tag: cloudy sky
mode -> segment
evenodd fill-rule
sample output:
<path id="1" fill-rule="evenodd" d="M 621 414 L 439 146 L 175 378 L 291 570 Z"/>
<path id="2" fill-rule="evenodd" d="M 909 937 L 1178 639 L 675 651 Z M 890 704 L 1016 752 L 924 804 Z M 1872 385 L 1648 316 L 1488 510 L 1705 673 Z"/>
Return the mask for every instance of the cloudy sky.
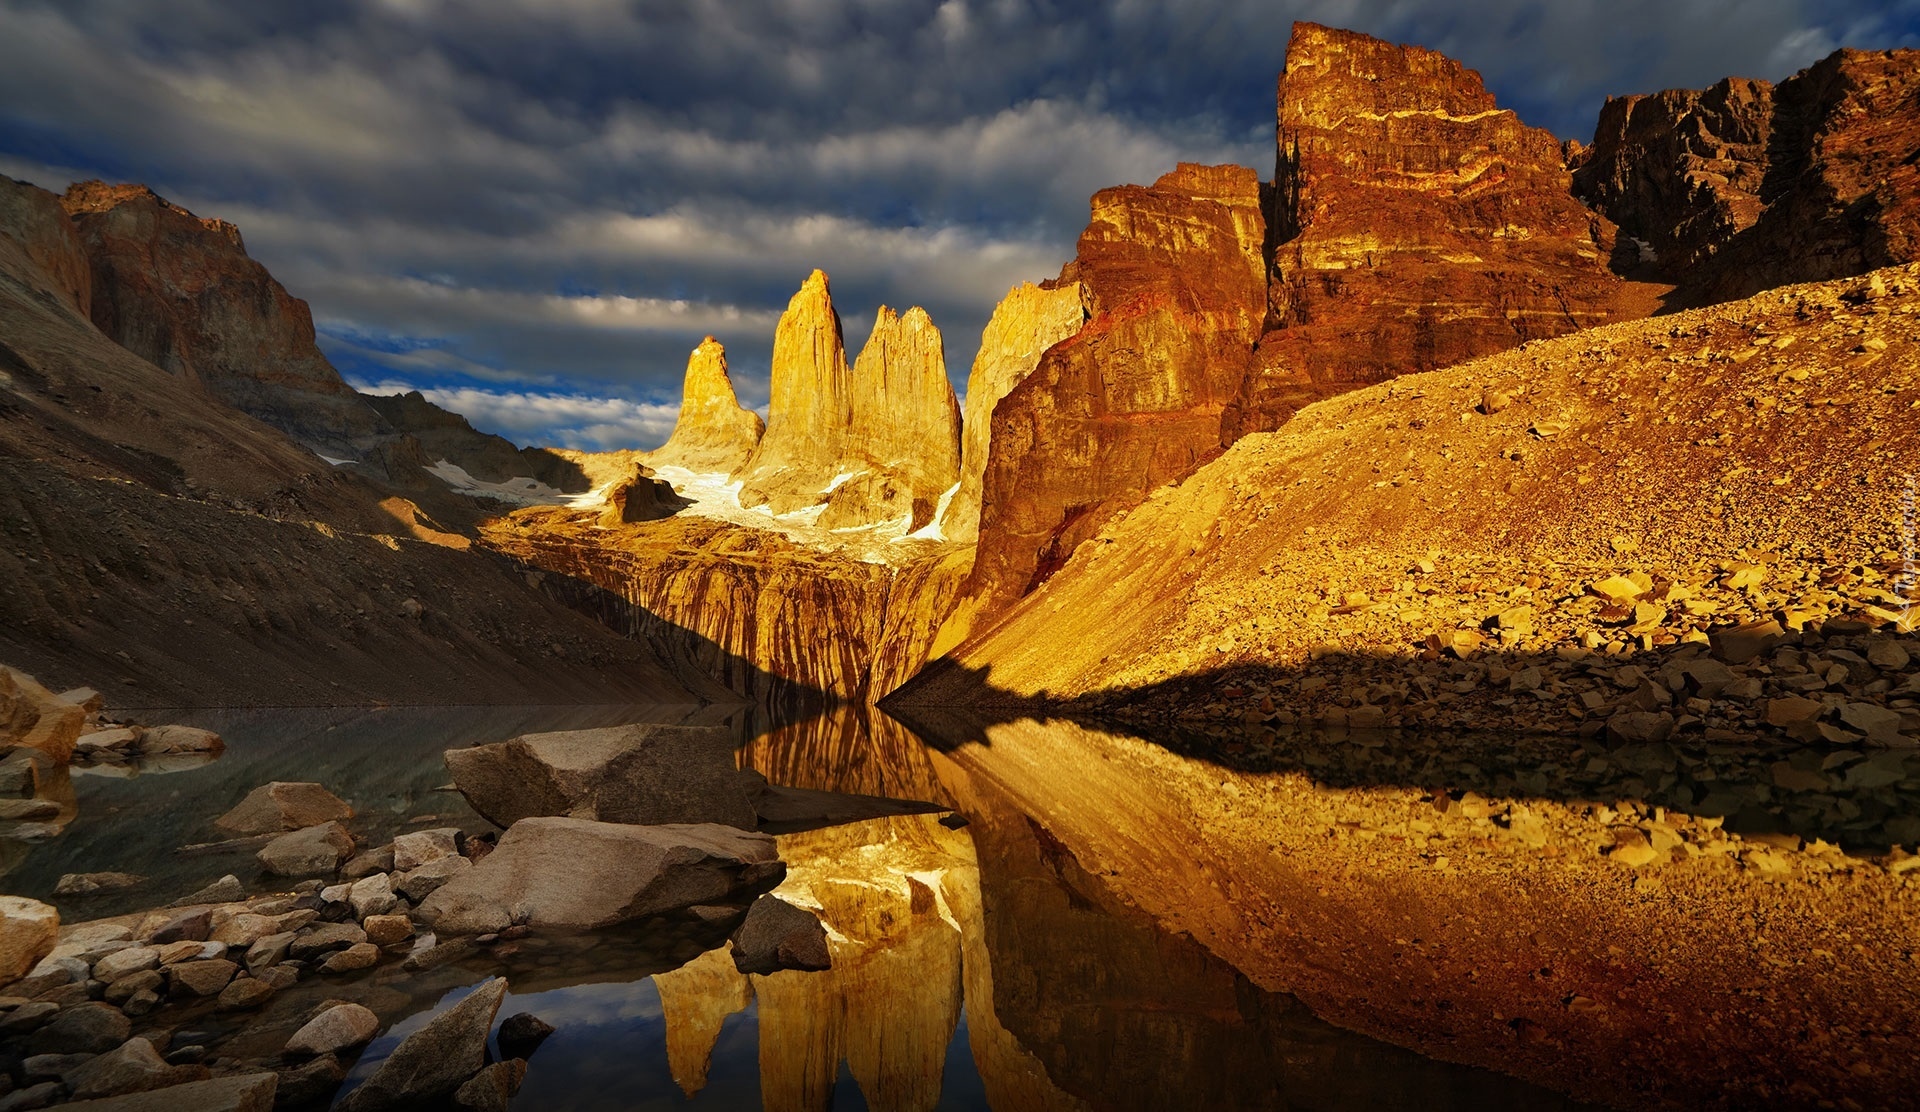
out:
<path id="1" fill-rule="evenodd" d="M 325 350 L 352 382 L 381 389 L 414 386 L 519 442 L 651 447 L 669 431 L 687 352 L 708 332 L 725 342 L 744 401 L 763 408 L 773 321 L 811 267 L 826 269 L 855 351 L 880 304 L 926 306 L 946 335 L 949 371 L 959 389 L 994 301 L 1014 282 L 1050 277 L 1070 254 L 1094 190 L 1151 180 L 1180 160 L 1235 161 L 1271 172 L 1272 94 L 1292 19 L 1309 19 L 1442 49 L 1481 70 L 1502 104 L 1564 137 L 1587 138 L 1605 95 L 1704 85 L 1729 74 L 1781 79 L 1839 46 L 1920 46 L 1920 0 L 1124 0 L 525 0 L 0 0 L 0 171 L 58 190 L 75 179 L 139 180 L 188 209 L 237 222 L 253 255 L 314 308 Z"/>

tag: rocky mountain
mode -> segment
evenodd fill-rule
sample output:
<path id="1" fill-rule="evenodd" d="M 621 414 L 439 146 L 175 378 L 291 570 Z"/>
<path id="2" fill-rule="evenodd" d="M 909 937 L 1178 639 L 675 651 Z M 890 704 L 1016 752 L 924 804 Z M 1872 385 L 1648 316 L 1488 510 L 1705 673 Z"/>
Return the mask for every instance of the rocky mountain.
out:
<path id="1" fill-rule="evenodd" d="M 974 543 L 978 537 L 984 476 L 988 458 L 992 413 L 997 404 L 1036 368 L 1042 355 L 1057 343 L 1075 334 L 1086 320 L 1080 284 L 1051 282 L 1039 286 L 1026 282 L 1012 288 L 997 305 L 986 327 L 969 375 L 962 429 L 962 458 L 960 484 L 941 519 L 941 532 L 951 542 Z"/>
<path id="2" fill-rule="evenodd" d="M 1919 380 L 1920 263 L 1832 283 L 1788 287 L 1739 302 L 1577 333 L 1310 405 L 1276 433 L 1251 436 L 1098 533 L 1044 586 L 894 696 L 903 703 L 1075 702 L 1089 708 L 1137 707 L 1260 723 L 1281 711 L 1311 723 L 1604 733 L 1616 741 L 1680 736 L 1737 741 L 1784 732 L 1846 744 L 1920 734 L 1910 700 L 1920 648 L 1913 640 L 1912 462 L 1920 456 L 1920 431 L 1909 417 Z"/>
<path id="3" fill-rule="evenodd" d="M 86 312 L 101 288 L 59 195 L 0 178 L 0 557 L 0 659 L 62 686 L 111 685 L 117 705 L 305 704 L 393 702 L 602 700 L 614 692 L 639 702 L 695 702 L 733 697 L 709 679 L 674 681 L 652 651 L 530 587 L 524 576 L 385 487 L 319 459 L 284 433 L 215 399 L 200 383 L 141 358 L 100 332 Z M 163 273 L 185 265 L 159 259 Z"/>
<path id="4" fill-rule="evenodd" d="M 1920 52 L 1840 50 L 1778 85 L 1731 77 L 1704 91 L 1671 90 L 1650 96 L 1612 98 L 1602 110 L 1591 147 L 1574 155 L 1576 193 L 1646 247 L 1643 267 L 1678 286 L 1671 301 L 1682 306 L 1734 299 L 1781 284 L 1838 278 L 1920 258 L 1920 123 L 1912 106 L 1920 89 Z"/>
<path id="5" fill-rule="evenodd" d="M 1613 231 L 1571 196 L 1559 141 L 1498 106 L 1476 72 L 1436 52 L 1302 22 L 1293 29 L 1277 91 L 1277 141 L 1266 323 L 1249 374 L 1222 425 L 1223 443 L 1277 426 L 1304 403 L 1410 372 L 1424 371 L 1618 318 L 1645 314 L 1622 304 L 1623 284 L 1607 269 Z"/>
<path id="6" fill-rule="evenodd" d="M 1114 515 L 1217 451 L 1220 415 L 1237 391 L 1265 312 L 1264 219 L 1256 174 L 1248 168 L 1183 164 L 1148 187 L 1121 186 L 1094 195 L 1091 220 L 1058 284 L 1080 287 L 1088 318 L 1082 327 L 1044 352 L 1035 368 L 992 408 L 975 568 L 965 591 L 974 605 L 989 612 L 1023 595 Z"/>
<path id="7" fill-rule="evenodd" d="M 140 358 L 204 387 L 212 396 L 279 429 L 303 443 L 336 456 L 357 459 L 385 429 L 384 423 L 340 377 L 316 346 L 311 312 L 247 254 L 238 228 L 222 220 L 199 218 L 139 185 L 109 185 L 96 181 L 73 185 L 62 199 L 86 252 L 92 276 L 91 319 L 101 332 Z"/>
<path id="8" fill-rule="evenodd" d="M 744 466 L 765 433 L 765 422 L 755 413 L 740 406 L 727 367 L 724 346 L 708 335 L 689 357 L 683 387 L 683 400 L 675 427 L 667 442 L 648 456 L 653 465 L 681 467 L 694 472 L 732 472 Z"/>
<path id="9" fill-rule="evenodd" d="M 882 305 L 872 333 L 852 368 L 847 366 L 840 322 L 823 272 L 815 269 L 792 300 L 777 326 L 772 359 L 771 396 L 766 431 L 747 463 L 733 474 L 742 481 L 740 504 L 782 515 L 824 507 L 817 522 L 826 528 L 847 529 L 906 520 L 910 532 L 932 523 L 939 501 L 959 478 L 959 407 L 946 378 L 942 338 L 925 311 L 916 307 L 903 316 Z"/>

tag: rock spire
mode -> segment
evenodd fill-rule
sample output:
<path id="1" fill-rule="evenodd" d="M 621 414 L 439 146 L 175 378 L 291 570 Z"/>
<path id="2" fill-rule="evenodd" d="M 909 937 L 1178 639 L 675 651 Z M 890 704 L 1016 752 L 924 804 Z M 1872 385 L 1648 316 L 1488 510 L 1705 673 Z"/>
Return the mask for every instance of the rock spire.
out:
<path id="1" fill-rule="evenodd" d="M 690 355 L 684 378 L 682 405 L 673 432 L 666 443 L 648 456 L 653 466 L 675 466 L 698 472 L 731 472 L 745 464 L 764 435 L 765 424 L 757 414 L 740 406 L 729 375 L 724 347 L 710 335 Z"/>
<path id="2" fill-rule="evenodd" d="M 764 505 L 776 514 L 810 508 L 823 500 L 824 488 L 838 473 L 838 451 L 851 423 L 851 373 L 846 362 L 841 324 L 831 299 L 827 275 L 816 268 L 792 298 L 777 325 L 772 354 L 769 415 L 763 437 L 747 462 L 734 475 L 742 480 L 741 503 L 749 507 Z"/>

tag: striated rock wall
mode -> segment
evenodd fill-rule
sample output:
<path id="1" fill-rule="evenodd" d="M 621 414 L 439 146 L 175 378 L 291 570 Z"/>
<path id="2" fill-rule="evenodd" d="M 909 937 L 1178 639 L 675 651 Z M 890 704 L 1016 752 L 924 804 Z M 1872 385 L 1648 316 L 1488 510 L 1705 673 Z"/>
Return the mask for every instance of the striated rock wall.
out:
<path id="1" fill-rule="evenodd" d="M 1148 187 L 1126 186 L 1101 191 L 1093 197 L 1091 220 L 1059 282 L 1080 285 L 1090 319 L 1076 333 L 1046 350 L 1037 367 L 993 407 L 975 567 L 965 590 L 983 614 L 1005 605 L 1040 583 L 1108 519 L 1217 451 L 1220 414 L 1237 390 L 1265 311 L 1264 220 L 1256 174 L 1248 168 L 1183 164 Z"/>
<path id="2" fill-rule="evenodd" d="M 1774 89 L 1768 82 L 1730 77 L 1703 91 L 1670 90 L 1653 95 L 1610 97 L 1601 111 L 1592 143 L 1572 160 L 1575 195 L 1618 224 L 1621 235 L 1613 266 L 1626 273 L 1645 272 L 1675 283 L 1755 222 L 1761 210 L 1760 194 L 1772 124 Z"/>
<path id="3" fill-rule="evenodd" d="M 1037 286 L 1029 282 L 1013 287 L 998 304 L 983 333 L 981 343 L 969 375 L 964 415 L 960 485 L 941 520 L 941 532 L 948 541 L 971 543 L 978 539 L 984 477 L 987 464 L 992 413 L 998 403 L 1036 368 L 1042 355 L 1053 345 L 1075 334 L 1087 319 L 1079 283 L 1048 283 Z"/>
<path id="4" fill-rule="evenodd" d="M 683 401 L 674 430 L 665 444 L 648 455 L 654 466 L 679 466 L 695 472 L 732 472 L 746 464 L 765 433 L 765 422 L 755 413 L 740 406 L 727 367 L 724 346 L 708 335 L 689 357 L 683 387 Z"/>
<path id="5" fill-rule="evenodd" d="M 141 186 L 87 182 L 71 186 L 63 200 L 87 250 L 92 276 L 91 317 L 96 327 L 123 347 L 165 370 L 201 384 L 214 397 L 328 454 L 358 457 L 387 427 L 342 379 L 317 348 L 307 303 L 290 295 L 261 265 L 247 256 L 238 228 L 221 220 L 198 218 Z"/>
<path id="6" fill-rule="evenodd" d="M 1243 389 L 1222 421 L 1222 442 L 1276 427 L 1305 403 L 1407 372 L 1424 371 L 1640 312 L 1622 303 L 1622 283 L 1607 270 L 1613 230 L 1571 196 L 1560 144 L 1548 131 L 1527 127 L 1487 92 L 1478 73 L 1439 53 L 1307 23 L 1295 26 L 1278 86 L 1277 156 L 1271 225 L 1272 251 L 1265 331 Z"/>

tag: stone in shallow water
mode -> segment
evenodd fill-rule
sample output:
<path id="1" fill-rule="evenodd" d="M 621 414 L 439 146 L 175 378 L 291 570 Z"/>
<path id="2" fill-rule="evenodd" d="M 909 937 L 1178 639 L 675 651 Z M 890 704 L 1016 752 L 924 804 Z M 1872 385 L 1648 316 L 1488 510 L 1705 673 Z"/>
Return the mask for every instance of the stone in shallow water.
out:
<path id="1" fill-rule="evenodd" d="M 269 1112 L 273 1109 L 277 1078 L 273 1073 L 246 1073 L 175 1085 L 134 1094 L 78 1102 L 62 1106 L 80 1112 Z"/>
<path id="2" fill-rule="evenodd" d="M 238 804 L 214 821 L 218 828 L 242 834 L 261 834 L 295 830 L 353 817 L 352 807 L 317 783 L 303 782 L 272 782 L 255 789 Z"/>
<path id="3" fill-rule="evenodd" d="M 38 901 L 14 896 L 0 896 L 0 983 L 13 981 L 24 975 L 54 949 L 59 929 L 59 915 L 55 908 Z"/>
<path id="4" fill-rule="evenodd" d="M 292 832 L 275 839 L 257 853 L 257 858 L 268 871 L 277 875 L 291 877 L 314 877 L 332 875 L 354 850 L 354 839 L 339 822 L 328 822 Z"/>
<path id="5" fill-rule="evenodd" d="M 433 892 L 416 913 L 438 931 L 471 934 L 498 931 L 519 922 L 536 929 L 592 929 L 695 905 L 738 899 L 776 884 L 785 873 L 772 837 L 717 824 L 637 826 L 564 818 L 533 818 L 516 822 L 485 861 Z"/>
<path id="6" fill-rule="evenodd" d="M 508 985 L 503 978 L 494 978 L 482 984 L 466 997 L 402 1041 L 364 1084 L 353 1091 L 343 1105 L 344 1112 L 380 1112 L 421 1107 L 451 1095 L 485 1066 L 487 1036 Z"/>
<path id="7" fill-rule="evenodd" d="M 131 1023 L 119 1010 L 102 1003 L 87 1003 L 64 1009 L 28 1040 L 26 1049 L 31 1053 L 40 1054 L 104 1053 L 125 1042 L 131 1031 Z"/>
<path id="8" fill-rule="evenodd" d="M 512 1099 L 523 1083 L 528 1063 L 516 1058 L 510 1058 L 485 1067 L 457 1089 L 453 1098 L 454 1107 L 462 1112 L 508 1112 Z"/>
<path id="9" fill-rule="evenodd" d="M 768 894 L 755 901 L 732 938 L 734 965 L 742 974 L 767 974 L 782 970 L 824 971 L 832 965 L 824 926 L 815 914 Z"/>
<path id="10" fill-rule="evenodd" d="M 370 1009 L 356 1003 L 343 1003 L 324 1010 L 300 1028 L 288 1041 L 283 1052 L 292 1058 L 335 1054 L 370 1041 L 380 1029 L 380 1020 Z"/>
<path id="11" fill-rule="evenodd" d="M 500 1053 L 504 1058 L 528 1059 L 547 1037 L 554 1033 L 555 1027 L 530 1013 L 517 1013 L 501 1023 L 497 1036 Z"/>
<path id="12" fill-rule="evenodd" d="M 460 831 L 456 828 L 437 828 L 396 836 L 393 845 L 393 860 L 390 867 L 393 871 L 407 872 L 433 861 L 458 855 L 457 840 Z"/>
<path id="13" fill-rule="evenodd" d="M 531 734 L 497 744 L 447 751 L 445 758 L 456 785 L 477 812 L 503 828 L 528 817 L 563 816 L 629 824 L 718 823 L 751 830 L 758 822 L 747 785 L 735 767 L 730 736 L 723 729 L 642 724 L 602 729 Z"/>

